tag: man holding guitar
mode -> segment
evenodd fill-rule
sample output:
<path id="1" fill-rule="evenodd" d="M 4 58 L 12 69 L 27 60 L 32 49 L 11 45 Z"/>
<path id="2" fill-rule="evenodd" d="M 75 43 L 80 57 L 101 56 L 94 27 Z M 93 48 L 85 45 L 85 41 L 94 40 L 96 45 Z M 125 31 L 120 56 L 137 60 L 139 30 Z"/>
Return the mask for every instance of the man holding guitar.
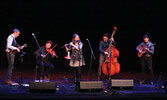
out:
<path id="1" fill-rule="evenodd" d="M 12 71 L 14 67 L 14 63 L 15 55 L 16 52 L 20 52 L 21 51 L 19 50 L 24 48 L 24 46 L 17 47 L 17 43 L 15 39 L 16 38 L 19 36 L 20 32 L 20 30 L 16 28 L 13 30 L 13 33 L 9 35 L 7 39 L 6 50 L 7 55 L 8 65 L 7 76 L 6 83 L 10 85 L 14 84 L 15 83 L 11 81 L 12 75 Z"/>
<path id="2" fill-rule="evenodd" d="M 143 38 L 144 41 L 137 46 L 136 49 L 138 52 L 138 57 L 141 57 L 141 61 L 142 73 L 143 78 L 140 82 L 141 84 L 145 82 L 146 80 L 146 74 L 145 76 L 146 70 L 145 68 L 147 65 L 150 73 L 150 84 L 153 85 L 153 76 L 152 61 L 152 56 L 154 53 L 154 44 L 149 41 L 149 39 L 148 35 L 144 35 Z"/>

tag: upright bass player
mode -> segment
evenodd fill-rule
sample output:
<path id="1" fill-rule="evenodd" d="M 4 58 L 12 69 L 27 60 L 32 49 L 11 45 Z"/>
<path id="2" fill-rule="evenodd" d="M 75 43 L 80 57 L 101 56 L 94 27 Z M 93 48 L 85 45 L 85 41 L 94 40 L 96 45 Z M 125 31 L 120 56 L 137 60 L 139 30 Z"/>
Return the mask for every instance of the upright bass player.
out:
<path id="1" fill-rule="evenodd" d="M 102 70 L 102 65 L 105 59 L 105 55 L 109 54 L 107 53 L 109 52 L 106 52 L 106 50 L 109 46 L 109 45 L 112 40 L 112 44 L 115 45 L 116 45 L 115 40 L 114 42 L 114 38 L 109 39 L 109 37 L 108 33 L 104 33 L 103 35 L 103 39 L 100 41 L 99 46 L 100 55 L 99 56 L 99 60 L 98 73 L 98 80 L 102 79 L 101 78 Z M 104 75 L 105 78 L 108 78 L 106 77 L 108 76 Z"/>

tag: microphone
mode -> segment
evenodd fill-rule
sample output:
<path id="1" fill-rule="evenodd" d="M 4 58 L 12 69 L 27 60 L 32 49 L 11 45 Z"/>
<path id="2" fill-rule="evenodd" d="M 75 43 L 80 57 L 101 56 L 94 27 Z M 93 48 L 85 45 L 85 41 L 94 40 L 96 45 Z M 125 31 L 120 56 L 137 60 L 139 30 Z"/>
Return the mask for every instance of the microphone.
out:
<path id="1" fill-rule="evenodd" d="M 32 35 L 36 40 L 36 37 L 33 32 Z"/>
<path id="2" fill-rule="evenodd" d="M 89 41 L 87 37 L 86 39 L 88 41 Z"/>

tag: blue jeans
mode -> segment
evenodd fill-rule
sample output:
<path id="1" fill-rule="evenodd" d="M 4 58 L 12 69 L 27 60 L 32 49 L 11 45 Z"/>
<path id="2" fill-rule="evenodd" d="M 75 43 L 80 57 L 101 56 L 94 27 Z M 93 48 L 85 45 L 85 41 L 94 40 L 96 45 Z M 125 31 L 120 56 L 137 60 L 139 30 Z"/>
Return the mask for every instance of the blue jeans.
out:
<path id="1" fill-rule="evenodd" d="M 14 65 L 15 53 L 7 53 L 8 66 L 7 73 L 7 79 L 10 79 L 11 81 L 12 75 L 12 70 L 14 69 Z"/>

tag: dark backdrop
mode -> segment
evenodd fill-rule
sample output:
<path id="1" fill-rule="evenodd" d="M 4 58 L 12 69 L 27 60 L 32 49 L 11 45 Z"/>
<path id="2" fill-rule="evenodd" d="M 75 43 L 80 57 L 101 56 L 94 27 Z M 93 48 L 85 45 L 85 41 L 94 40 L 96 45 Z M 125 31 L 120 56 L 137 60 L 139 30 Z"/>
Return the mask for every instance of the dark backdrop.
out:
<path id="1" fill-rule="evenodd" d="M 19 28 L 21 31 L 20 37 L 17 38 L 17 41 L 21 44 L 27 43 L 28 47 L 23 50 L 27 53 L 24 57 L 24 69 L 29 68 L 34 68 L 35 64 L 35 58 L 33 54 L 38 47 L 32 35 L 34 33 L 41 47 L 48 40 L 52 40 L 54 44 L 58 44 L 54 49 L 59 58 L 54 60 L 55 69 L 63 69 L 66 67 L 64 61 L 64 57 L 66 54 L 65 49 L 61 47 L 65 44 L 71 42 L 72 36 L 74 33 L 78 33 L 81 37 L 81 41 L 84 43 L 83 52 L 85 59 L 86 64 L 85 69 L 87 71 L 90 65 L 91 56 L 90 49 L 86 40 L 87 37 L 89 39 L 96 58 L 96 60 L 93 60 L 92 66 L 92 70 L 97 70 L 98 64 L 99 49 L 98 51 L 99 42 L 102 38 L 103 33 L 107 32 L 111 35 L 114 26 L 118 27 L 117 33 L 114 37 L 116 42 L 116 47 L 120 53 L 118 60 L 121 66 L 121 71 L 136 71 L 140 72 L 140 68 L 139 59 L 136 54 L 136 47 L 139 43 L 143 41 L 141 37 L 145 34 L 148 34 L 151 42 L 156 43 L 155 49 L 155 53 L 153 57 L 153 66 L 155 72 L 166 72 L 166 50 L 167 52 L 166 43 L 166 29 L 167 23 L 166 16 L 166 7 L 165 2 L 160 1 L 148 0 L 84 0 L 82 1 L 78 0 L 74 1 L 74 0 L 22 0 L 10 1 L 6 0 L 1 2 L 0 11 L 0 65 L 1 69 L 7 69 L 7 61 L 5 53 L 6 40 L 8 35 L 11 34 L 14 28 Z M 20 54 L 18 53 L 16 57 L 17 58 L 15 64 L 17 69 L 20 64 L 18 60 Z"/>

